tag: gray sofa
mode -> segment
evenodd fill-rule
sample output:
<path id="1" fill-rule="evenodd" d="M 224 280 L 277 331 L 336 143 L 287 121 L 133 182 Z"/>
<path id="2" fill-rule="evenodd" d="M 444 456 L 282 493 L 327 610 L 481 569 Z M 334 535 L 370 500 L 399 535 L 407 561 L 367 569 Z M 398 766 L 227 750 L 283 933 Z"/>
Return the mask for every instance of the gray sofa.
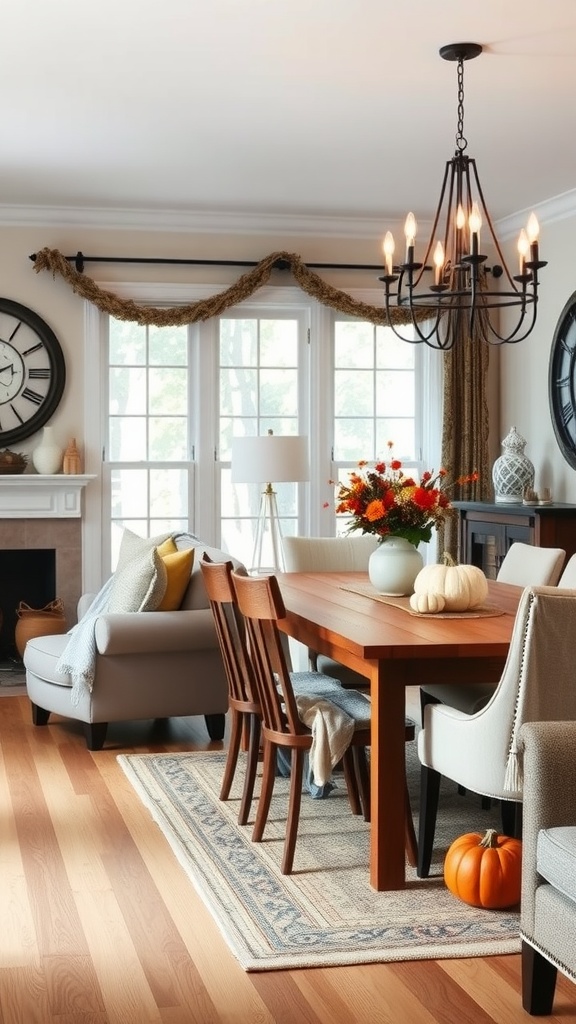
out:
<path id="1" fill-rule="evenodd" d="M 552 1014 L 557 969 L 576 982 L 576 722 L 537 722 L 523 725 L 521 732 L 524 764 L 523 853 L 521 914 L 522 964 L 522 1001 L 524 1009 L 532 1015 Z"/>
<path id="2" fill-rule="evenodd" d="M 44 726 L 52 713 L 83 722 L 88 749 L 97 751 L 104 745 L 108 722 L 203 715 L 211 739 L 223 739 L 228 699 L 227 683 L 219 645 L 200 567 L 202 552 L 206 550 L 214 561 L 224 561 L 231 556 L 190 537 L 177 545 L 196 548 L 190 580 L 179 610 L 100 614 L 95 621 L 94 635 L 96 644 L 95 675 L 91 692 L 83 692 L 77 704 L 71 701 L 72 679 L 55 671 L 56 665 L 68 642 L 67 635 L 45 636 L 29 640 L 24 653 L 27 692 L 32 704 L 33 723 Z M 79 618 L 85 613 L 94 595 L 84 595 L 79 604 Z"/>

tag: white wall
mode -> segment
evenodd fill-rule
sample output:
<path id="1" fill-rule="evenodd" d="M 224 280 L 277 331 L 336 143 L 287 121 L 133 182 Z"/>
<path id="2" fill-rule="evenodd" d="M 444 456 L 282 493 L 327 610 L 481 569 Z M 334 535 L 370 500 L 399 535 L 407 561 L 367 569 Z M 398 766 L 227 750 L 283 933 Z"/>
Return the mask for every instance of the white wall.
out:
<path id="1" fill-rule="evenodd" d="M 545 224 L 541 230 L 540 247 L 542 258 L 549 260 L 547 265 L 540 273 L 541 284 L 537 323 L 531 335 L 517 345 L 504 345 L 500 351 L 501 366 L 500 421 L 501 439 L 513 424 L 528 443 L 525 452 L 535 466 L 535 488 L 550 486 L 554 500 L 576 503 L 576 473 L 564 459 L 556 442 L 549 410 L 548 391 L 548 370 L 551 346 L 556 324 L 566 302 L 576 289 L 576 261 L 574 257 L 576 238 L 576 216 L 562 221 Z"/>
<path id="2" fill-rule="evenodd" d="M 70 437 L 76 437 L 81 446 L 84 440 L 84 300 L 75 294 L 63 279 L 46 271 L 36 273 L 28 256 L 44 247 L 58 249 L 67 256 L 80 250 L 87 255 L 249 260 L 258 261 L 274 251 L 283 250 L 298 253 L 305 262 L 357 263 L 378 265 L 381 261 L 381 240 L 376 236 L 371 239 L 298 237 L 265 235 L 197 235 L 187 232 L 168 232 L 144 230 L 103 230 L 79 225 L 65 228 L 50 226 L 0 227 L 0 295 L 30 307 L 52 327 L 64 351 L 67 369 L 67 384 L 63 398 L 51 421 L 58 440 L 63 446 Z M 85 273 L 100 283 L 109 283 L 112 291 L 115 282 L 136 281 L 213 284 L 215 292 L 237 280 L 243 269 L 123 264 L 88 264 Z M 379 287 L 378 272 L 318 271 L 325 280 L 342 289 Z M 98 472 L 100 452 L 83 452 L 86 471 Z M 295 281 L 289 272 L 275 272 L 270 283 L 294 287 Z M 37 434 L 14 446 L 15 450 L 30 453 L 39 442 L 41 435 Z"/>

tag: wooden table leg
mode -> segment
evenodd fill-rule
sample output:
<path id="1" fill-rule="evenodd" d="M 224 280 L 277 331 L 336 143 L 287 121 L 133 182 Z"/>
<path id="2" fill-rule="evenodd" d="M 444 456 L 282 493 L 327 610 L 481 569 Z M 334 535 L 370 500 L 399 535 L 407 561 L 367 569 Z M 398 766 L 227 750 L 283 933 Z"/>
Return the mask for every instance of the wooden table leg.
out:
<path id="1" fill-rule="evenodd" d="M 393 679 L 389 663 L 376 663 L 372 666 L 371 681 L 372 723 L 371 728 L 371 813 L 370 880 L 372 886 L 378 890 L 396 890 L 405 888 L 405 688 L 396 664 Z"/>

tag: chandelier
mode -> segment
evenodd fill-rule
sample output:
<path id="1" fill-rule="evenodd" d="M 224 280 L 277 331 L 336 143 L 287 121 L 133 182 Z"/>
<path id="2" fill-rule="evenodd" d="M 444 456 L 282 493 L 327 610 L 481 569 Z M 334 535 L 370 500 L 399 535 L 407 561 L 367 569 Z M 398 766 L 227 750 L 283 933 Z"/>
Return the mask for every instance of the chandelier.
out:
<path id="1" fill-rule="evenodd" d="M 516 343 L 526 338 L 533 328 L 536 320 L 539 269 L 547 265 L 539 257 L 538 243 L 539 225 L 533 212 L 518 239 L 518 273 L 513 275 L 507 267 L 485 202 L 474 159 L 466 155 L 467 140 L 464 136 L 464 61 L 477 57 L 484 49 L 478 43 L 460 43 L 443 46 L 439 52 L 443 59 L 457 63 L 458 93 L 458 115 L 455 155 L 447 163 L 432 230 L 422 262 L 415 261 L 417 225 L 413 212 L 407 215 L 404 231 L 406 240 L 405 262 L 394 265 L 395 242 L 390 230 L 386 233 L 383 245 L 386 274 L 380 278 L 384 285 L 387 325 L 404 341 L 427 344 L 433 348 L 449 350 L 464 333 L 492 344 Z M 515 306 L 517 313 L 516 322 L 509 334 L 502 336 L 489 311 Z M 488 257 L 480 251 L 480 234 L 485 225 L 499 261 L 489 268 L 485 264 Z M 397 328 L 394 306 L 409 311 L 414 336 L 407 338 Z M 498 278 L 503 278 L 503 288 L 493 285 Z"/>

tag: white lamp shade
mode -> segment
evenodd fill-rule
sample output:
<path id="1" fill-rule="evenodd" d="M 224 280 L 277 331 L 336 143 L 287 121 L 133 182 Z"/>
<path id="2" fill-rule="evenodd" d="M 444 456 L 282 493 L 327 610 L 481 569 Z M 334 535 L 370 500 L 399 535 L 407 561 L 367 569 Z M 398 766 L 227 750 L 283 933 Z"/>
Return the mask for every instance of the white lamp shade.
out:
<path id="1" fill-rule="evenodd" d="M 284 436 L 269 434 L 255 437 L 236 437 L 232 439 L 231 470 L 231 479 L 233 483 L 272 483 L 305 481 L 309 479 L 308 437 L 302 436 Z"/>

